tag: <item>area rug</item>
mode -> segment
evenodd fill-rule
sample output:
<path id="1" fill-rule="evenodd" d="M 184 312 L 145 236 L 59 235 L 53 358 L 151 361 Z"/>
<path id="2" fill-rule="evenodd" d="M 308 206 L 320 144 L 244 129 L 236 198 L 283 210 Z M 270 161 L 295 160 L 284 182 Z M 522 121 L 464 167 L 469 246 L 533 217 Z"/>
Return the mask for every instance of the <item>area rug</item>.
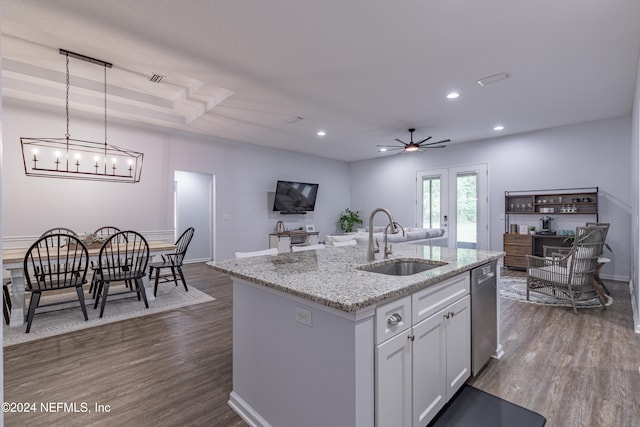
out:
<path id="1" fill-rule="evenodd" d="M 500 283 L 500 297 L 513 300 L 543 305 L 572 307 L 571 303 L 567 300 L 558 299 L 534 292 L 530 292 L 530 297 L 528 301 L 526 299 L 526 278 L 516 277 L 502 277 Z M 602 307 L 599 298 L 593 298 L 588 300 L 576 301 L 576 307 L 588 308 L 595 307 Z M 608 306 L 613 303 L 613 299 L 609 296 L 605 305 Z"/>
<path id="2" fill-rule="evenodd" d="M 546 418 L 537 413 L 465 384 L 454 398 L 428 427 L 515 427 L 543 427 L 546 423 Z"/>
<path id="3" fill-rule="evenodd" d="M 146 310 L 144 303 L 138 300 L 135 295 L 130 295 L 126 298 L 119 298 L 115 297 L 108 299 L 103 318 L 99 317 L 100 307 L 93 310 L 93 298 L 86 298 L 85 302 L 87 307 L 88 321 L 84 321 L 81 309 L 76 302 L 75 307 L 40 313 L 36 312 L 30 333 L 25 334 L 26 324 L 18 328 L 10 328 L 4 323 L 3 347 L 6 347 L 26 342 L 102 325 L 119 321 L 148 315 L 215 300 L 216 299 L 192 287 L 186 293 L 182 286 L 165 285 L 158 288 L 158 294 L 154 301 L 149 301 L 149 308 Z M 75 290 L 72 295 L 58 295 L 50 297 L 45 304 L 57 299 L 69 300 L 75 297 Z M 42 296 L 41 304 L 46 297 Z"/>

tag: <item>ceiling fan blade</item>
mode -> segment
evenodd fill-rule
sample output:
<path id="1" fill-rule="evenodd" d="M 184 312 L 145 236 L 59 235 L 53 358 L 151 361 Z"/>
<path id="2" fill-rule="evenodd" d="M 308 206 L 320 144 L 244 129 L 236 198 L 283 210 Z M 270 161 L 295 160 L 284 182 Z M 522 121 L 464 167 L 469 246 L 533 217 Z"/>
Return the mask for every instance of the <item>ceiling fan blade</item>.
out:
<path id="1" fill-rule="evenodd" d="M 384 148 L 397 148 L 404 149 L 404 146 L 400 147 L 397 145 L 376 145 L 377 147 Z"/>
<path id="2" fill-rule="evenodd" d="M 446 139 L 444 140 L 443 140 L 422 145 L 425 146 L 423 147 L 430 146 L 438 144 L 445 143 L 452 141 L 450 139 Z"/>
<path id="3" fill-rule="evenodd" d="M 419 145 L 431 139 L 432 137 L 430 136 L 426 138 L 421 141 L 416 143 L 418 145 Z"/>
<path id="4" fill-rule="evenodd" d="M 397 138 L 394 140 L 405 145 L 406 145 L 408 144 L 403 141 Z"/>
<path id="5" fill-rule="evenodd" d="M 421 149 L 431 149 L 442 148 L 446 148 L 446 146 L 444 145 L 442 146 L 422 146 Z"/>

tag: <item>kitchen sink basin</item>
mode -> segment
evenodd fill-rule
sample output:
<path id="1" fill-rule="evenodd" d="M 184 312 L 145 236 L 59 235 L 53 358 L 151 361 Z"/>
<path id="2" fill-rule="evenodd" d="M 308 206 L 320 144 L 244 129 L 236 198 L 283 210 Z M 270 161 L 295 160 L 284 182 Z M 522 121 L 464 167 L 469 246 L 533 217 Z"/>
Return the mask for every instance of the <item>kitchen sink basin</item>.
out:
<path id="1" fill-rule="evenodd" d="M 360 270 L 382 274 L 397 276 L 403 276 L 415 274 L 446 265 L 448 263 L 428 260 L 407 260 L 399 259 L 393 261 L 357 267 Z"/>

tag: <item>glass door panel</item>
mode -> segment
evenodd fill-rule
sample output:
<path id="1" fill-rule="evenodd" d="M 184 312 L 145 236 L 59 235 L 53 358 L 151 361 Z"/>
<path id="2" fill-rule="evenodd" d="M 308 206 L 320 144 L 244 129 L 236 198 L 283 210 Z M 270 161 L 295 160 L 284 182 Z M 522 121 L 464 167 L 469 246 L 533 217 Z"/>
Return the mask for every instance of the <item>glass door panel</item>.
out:
<path id="1" fill-rule="evenodd" d="M 480 164 L 451 168 L 417 172 L 417 195 L 416 204 L 417 208 L 416 221 L 416 226 L 426 228 L 444 228 L 448 241 L 447 246 L 452 247 L 478 249 L 489 249 L 488 232 L 488 209 L 487 164 Z"/>
<path id="2" fill-rule="evenodd" d="M 478 211 L 478 192 L 477 183 L 478 181 L 476 172 L 458 174 L 456 180 L 456 247 L 475 249 L 477 245 L 478 229 L 477 231 Z"/>

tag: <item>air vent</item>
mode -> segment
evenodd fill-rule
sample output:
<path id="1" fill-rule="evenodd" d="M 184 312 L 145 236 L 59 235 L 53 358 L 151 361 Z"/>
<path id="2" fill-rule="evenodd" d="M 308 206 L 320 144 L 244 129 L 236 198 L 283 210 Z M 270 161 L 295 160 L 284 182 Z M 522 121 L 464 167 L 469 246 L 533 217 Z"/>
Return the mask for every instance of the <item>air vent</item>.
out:
<path id="1" fill-rule="evenodd" d="M 287 119 L 286 118 L 287 123 L 291 124 L 296 123 L 303 120 L 303 117 L 297 116 L 293 116 Z"/>
<path id="2" fill-rule="evenodd" d="M 149 81 L 153 83 L 159 84 L 167 77 L 159 74 L 154 74 L 156 73 L 152 74 L 149 80 Z"/>
<path id="3" fill-rule="evenodd" d="M 478 80 L 477 81 L 478 84 L 483 87 L 489 84 L 504 80 L 510 78 L 510 74 L 507 72 L 504 72 L 500 73 L 485 77 Z"/>

